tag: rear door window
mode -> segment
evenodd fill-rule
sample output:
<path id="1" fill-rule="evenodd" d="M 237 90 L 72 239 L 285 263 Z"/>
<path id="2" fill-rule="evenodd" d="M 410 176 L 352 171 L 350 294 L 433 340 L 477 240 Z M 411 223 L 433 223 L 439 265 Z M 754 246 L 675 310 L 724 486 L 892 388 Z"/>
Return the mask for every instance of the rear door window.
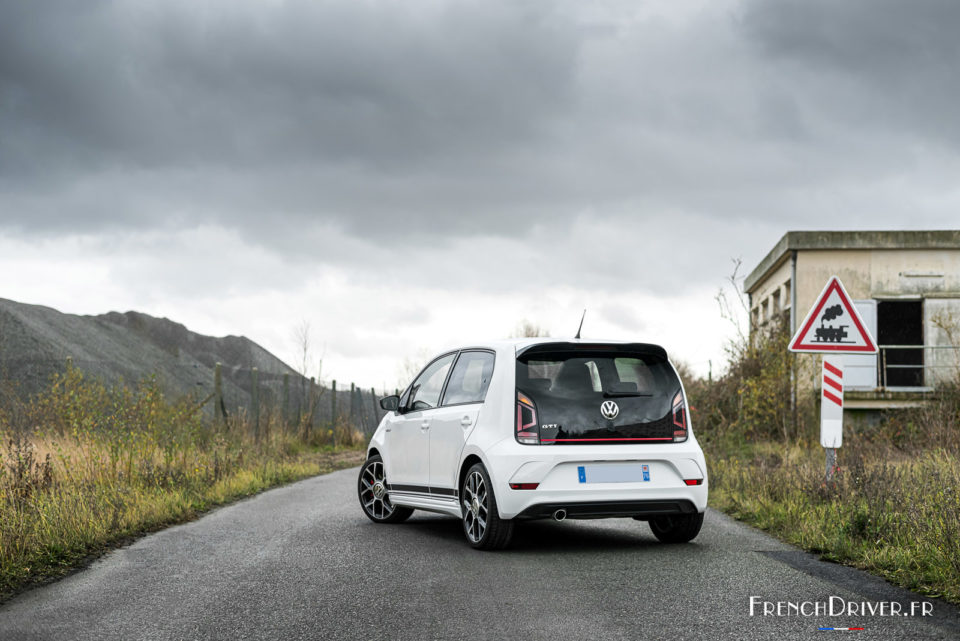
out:
<path id="1" fill-rule="evenodd" d="M 450 405 L 483 402 L 494 370 L 494 354 L 486 351 L 464 351 L 460 355 L 452 372 L 444 394 L 443 405 Z"/>

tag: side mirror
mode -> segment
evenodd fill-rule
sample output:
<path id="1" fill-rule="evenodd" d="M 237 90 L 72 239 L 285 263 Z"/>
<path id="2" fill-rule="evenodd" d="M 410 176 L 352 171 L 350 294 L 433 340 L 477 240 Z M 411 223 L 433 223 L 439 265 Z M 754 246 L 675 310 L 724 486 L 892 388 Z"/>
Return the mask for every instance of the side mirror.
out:
<path id="1" fill-rule="evenodd" d="M 380 399 L 379 402 L 381 408 L 387 411 L 394 411 L 398 410 L 400 401 L 399 396 L 395 395 L 391 395 Z"/>

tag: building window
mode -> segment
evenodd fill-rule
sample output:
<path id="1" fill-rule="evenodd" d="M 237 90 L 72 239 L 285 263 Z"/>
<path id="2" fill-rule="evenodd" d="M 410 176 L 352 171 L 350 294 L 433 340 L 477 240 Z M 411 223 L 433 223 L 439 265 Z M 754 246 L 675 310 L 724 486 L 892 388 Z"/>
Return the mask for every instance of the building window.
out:
<path id="1" fill-rule="evenodd" d="M 760 319 L 762 324 L 765 324 L 770 317 L 769 314 L 769 299 L 764 299 L 761 304 L 761 308 Z"/>
<path id="2" fill-rule="evenodd" d="M 792 306 L 791 299 L 791 282 L 787 281 L 783 286 L 783 303 L 784 307 L 788 309 Z"/>
<path id="3" fill-rule="evenodd" d="M 780 297 L 781 293 L 779 289 L 778 289 L 773 292 L 772 297 L 772 313 L 777 316 L 781 311 L 781 299 Z"/>
<path id="4" fill-rule="evenodd" d="M 920 387 L 924 385 L 923 314 L 923 305 L 921 299 L 911 301 L 879 301 L 877 305 L 877 341 L 881 349 L 880 362 L 882 385 L 886 387 Z"/>

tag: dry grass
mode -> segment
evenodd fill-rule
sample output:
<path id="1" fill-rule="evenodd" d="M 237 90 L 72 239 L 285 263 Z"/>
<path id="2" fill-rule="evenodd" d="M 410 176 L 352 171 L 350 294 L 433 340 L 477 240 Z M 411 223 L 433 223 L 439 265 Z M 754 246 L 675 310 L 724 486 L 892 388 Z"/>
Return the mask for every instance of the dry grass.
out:
<path id="1" fill-rule="evenodd" d="M 839 472 L 831 485 L 824 484 L 824 451 L 819 444 L 817 410 L 809 394 L 800 397 L 796 417 L 789 412 L 790 372 L 803 365 L 786 352 L 784 329 L 775 327 L 769 334 L 754 336 L 752 342 L 732 346 L 728 374 L 713 382 L 693 381 L 686 387 L 692 398 L 694 424 L 710 465 L 711 505 L 784 540 L 835 561 L 862 568 L 915 591 L 960 603 L 960 380 L 941 386 L 936 400 L 925 407 L 886 413 L 878 426 L 844 425 L 844 446 L 838 450 Z"/>
<path id="2" fill-rule="evenodd" d="M 289 430 L 276 416 L 261 419 L 261 439 L 253 439 L 249 426 L 237 418 L 226 427 L 205 417 L 190 399 L 172 403 L 149 381 L 136 388 L 109 389 L 73 371 L 54 380 L 49 390 L 26 402 L 4 393 L 0 409 L 0 598 L 38 581 L 63 574 L 89 558 L 128 538 L 196 517 L 203 510 L 276 485 L 359 463 L 363 456 L 364 436 L 341 421 L 336 427 L 312 430 L 308 439 L 300 429 Z"/>
<path id="3" fill-rule="evenodd" d="M 711 505 L 802 548 L 821 554 L 824 558 L 865 569 L 912 590 L 960 603 L 960 458 L 955 451 L 936 449 L 917 453 L 910 457 L 866 457 L 858 452 L 840 450 L 841 468 L 834 484 L 824 485 L 824 451 L 818 447 L 790 447 L 768 444 L 756 447 L 749 458 L 711 456 Z"/>

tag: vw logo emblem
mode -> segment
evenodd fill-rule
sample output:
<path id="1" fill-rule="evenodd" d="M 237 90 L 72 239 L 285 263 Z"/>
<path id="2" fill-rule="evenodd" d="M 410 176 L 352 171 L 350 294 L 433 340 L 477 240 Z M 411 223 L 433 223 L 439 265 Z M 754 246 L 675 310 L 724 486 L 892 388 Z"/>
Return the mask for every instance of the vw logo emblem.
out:
<path id="1" fill-rule="evenodd" d="M 602 415 L 606 418 L 611 420 L 617 417 L 619 413 L 619 409 L 618 405 L 613 401 L 609 400 L 602 403 L 600 410 Z"/>

